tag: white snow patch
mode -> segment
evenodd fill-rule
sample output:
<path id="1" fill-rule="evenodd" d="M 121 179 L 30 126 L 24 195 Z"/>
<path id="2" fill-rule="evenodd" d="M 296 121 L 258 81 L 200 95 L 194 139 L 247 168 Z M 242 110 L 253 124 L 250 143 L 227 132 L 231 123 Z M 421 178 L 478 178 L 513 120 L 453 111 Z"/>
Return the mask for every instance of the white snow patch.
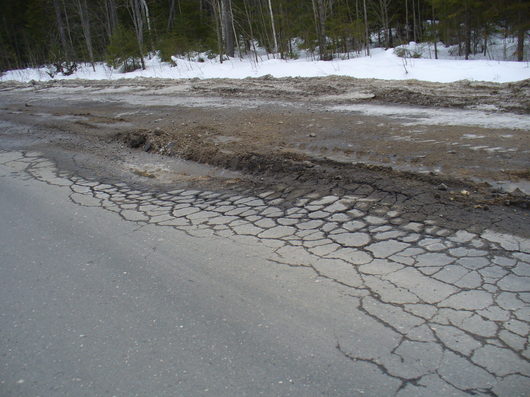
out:
<path id="1" fill-rule="evenodd" d="M 484 43 L 480 43 L 481 50 L 475 54 L 469 54 L 469 59 L 476 60 L 492 60 L 517 61 L 517 40 L 513 37 L 505 37 L 499 34 L 489 36 L 486 50 L 484 53 Z M 410 42 L 409 44 L 396 47 L 395 51 L 400 52 L 404 52 L 410 56 L 418 55 L 425 59 L 435 59 L 436 55 L 435 51 L 434 44 L 429 42 L 422 43 Z M 445 46 L 442 42 L 437 42 L 437 53 L 438 59 L 464 59 L 463 47 L 460 48 L 461 55 L 459 55 L 459 45 Z M 530 39 L 525 40 L 525 49 L 530 43 Z M 529 62 L 528 55 L 525 50 L 525 61 Z"/>
<path id="2" fill-rule="evenodd" d="M 403 125 L 430 125 L 473 126 L 487 128 L 497 128 L 519 130 L 530 130 L 530 116 L 507 113 L 492 113 L 474 110 L 446 109 L 421 108 L 404 106 L 396 106 L 365 104 L 353 104 L 351 105 L 339 105 L 330 107 L 330 110 L 345 112 L 354 112 L 372 116 L 385 116 L 393 118 L 397 120 L 401 120 Z M 477 135 L 474 138 L 482 137 Z"/>
<path id="3" fill-rule="evenodd" d="M 502 83 L 530 79 L 530 68 L 528 62 L 513 62 L 488 60 L 422 59 L 407 59 L 396 56 L 393 49 L 373 49 L 371 56 L 360 56 L 349 59 L 338 59 L 331 61 L 319 61 L 306 57 L 294 60 L 269 59 L 258 62 L 250 58 L 232 59 L 220 63 L 217 59 L 200 61 L 175 58 L 177 62 L 176 66 L 162 62 L 156 56 L 146 60 L 146 70 L 140 70 L 124 74 L 116 71 L 102 63 L 97 63 L 94 72 L 91 65 L 81 65 L 73 75 L 68 76 L 56 75 L 55 79 L 69 80 L 73 79 L 106 80 L 128 79 L 142 77 L 181 79 L 202 78 L 229 78 L 238 79 L 268 75 L 279 78 L 284 77 L 318 77 L 334 75 L 348 76 L 358 78 L 373 78 L 387 80 L 404 80 L 413 79 L 443 83 L 464 80 L 497 82 Z M 1 81 L 13 80 L 22 82 L 37 81 L 48 81 L 53 79 L 47 74 L 47 67 L 8 71 L 0 76 Z"/>

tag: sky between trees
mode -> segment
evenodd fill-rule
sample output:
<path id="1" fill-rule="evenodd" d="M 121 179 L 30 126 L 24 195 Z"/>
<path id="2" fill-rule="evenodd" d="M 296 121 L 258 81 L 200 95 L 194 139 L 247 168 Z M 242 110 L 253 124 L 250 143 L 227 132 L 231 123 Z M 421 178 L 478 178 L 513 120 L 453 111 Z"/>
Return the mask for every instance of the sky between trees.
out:
<path id="1" fill-rule="evenodd" d="M 511 37 L 517 40 L 516 59 L 522 61 L 526 50 L 524 44 L 530 28 L 530 1 L 526 0 L 0 0 L 1 7 L 0 52 L 0 71 L 47 64 L 54 64 L 64 72 L 72 71 L 77 63 L 104 61 L 125 71 L 144 67 L 143 57 L 149 52 L 159 51 L 162 60 L 170 60 L 172 55 L 185 55 L 200 52 L 212 57 L 255 55 L 258 47 L 283 58 L 296 58 L 300 49 L 311 52 L 323 60 L 331 60 L 339 54 L 367 52 L 374 47 L 393 47 L 410 41 L 441 43 L 445 45 L 457 45 L 459 55 L 466 57 L 481 52 L 486 53 L 492 37 Z"/>

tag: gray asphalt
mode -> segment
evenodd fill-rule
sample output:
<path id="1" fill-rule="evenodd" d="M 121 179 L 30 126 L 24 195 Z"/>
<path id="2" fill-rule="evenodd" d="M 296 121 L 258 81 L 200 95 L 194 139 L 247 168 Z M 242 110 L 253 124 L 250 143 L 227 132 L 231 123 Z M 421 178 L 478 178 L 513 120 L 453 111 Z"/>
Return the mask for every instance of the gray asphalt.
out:
<path id="1" fill-rule="evenodd" d="M 376 190 L 368 185 L 352 186 L 350 194 L 325 192 L 279 184 L 275 187 L 250 188 L 244 184 L 143 184 L 133 177 L 123 178 L 109 166 L 88 167 L 76 152 L 51 153 L 15 149 L 1 141 L 0 163 L 0 396 L 326 396 L 465 397 L 470 396 L 527 397 L 530 385 L 530 238 L 509 225 L 528 212 L 508 214 L 492 211 L 484 226 L 465 223 L 467 210 L 459 210 L 463 220 L 459 226 L 443 220 L 443 208 L 424 206 L 424 219 L 413 206 L 400 205 L 394 193 Z"/>
<path id="2" fill-rule="evenodd" d="M 219 239 L 197 239 L 167 227 L 149 225 L 142 227 L 101 209 L 75 205 L 68 198 L 66 189 L 10 175 L 3 165 L 0 181 L 0 396 L 155 396 L 356 395 L 369 387 L 376 394 L 396 389 L 398 382 L 393 378 L 381 383 L 381 372 L 373 367 L 359 368 L 336 349 L 337 341 L 333 331 L 351 327 L 353 320 L 348 299 L 302 270 L 285 267 L 263 260 L 258 248 L 241 246 Z"/>

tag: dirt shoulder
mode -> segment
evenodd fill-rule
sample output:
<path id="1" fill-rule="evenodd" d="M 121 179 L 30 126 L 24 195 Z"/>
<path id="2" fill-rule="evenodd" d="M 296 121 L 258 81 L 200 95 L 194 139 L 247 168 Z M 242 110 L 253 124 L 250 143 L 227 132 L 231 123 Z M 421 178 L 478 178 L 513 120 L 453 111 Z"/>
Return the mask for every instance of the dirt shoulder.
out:
<path id="1" fill-rule="evenodd" d="M 84 87 L 96 90 L 113 89 L 126 89 L 136 92 L 156 90 L 160 94 L 181 94 L 207 96 L 216 95 L 226 97 L 279 99 L 309 101 L 327 103 L 353 103 L 368 101 L 382 103 L 457 108 L 488 106 L 497 110 L 526 114 L 530 113 L 530 80 L 503 84 L 484 82 L 463 81 L 452 83 L 435 83 L 412 80 L 399 81 L 393 80 L 359 79 L 341 76 L 334 76 L 314 78 L 273 78 L 268 75 L 258 78 L 236 79 L 184 79 L 180 80 L 164 79 L 123 79 L 110 81 L 68 80 L 23 83 L 9 82 L 0 82 L 0 90 L 8 90 L 26 88 L 41 90 L 60 87 L 65 88 L 74 88 Z"/>
<path id="2" fill-rule="evenodd" d="M 300 183 L 337 187 L 366 183 L 380 190 L 410 196 L 427 192 L 434 202 L 446 203 L 459 202 L 481 210 L 500 204 L 528 208 L 529 198 L 524 188 L 530 180 L 529 134 L 526 127 L 530 106 L 530 81 L 506 84 L 467 82 L 445 84 L 405 81 L 364 80 L 333 76 L 325 78 L 250 79 L 238 80 L 178 80 L 142 79 L 92 82 L 79 80 L 24 84 L 0 83 L 0 89 L 4 97 L 2 116 L 5 121 L 36 126 L 45 131 L 62 131 L 62 146 L 84 140 L 103 143 L 99 150 L 115 151 L 120 145 L 151 154 L 177 157 L 232 170 L 238 170 L 264 178 L 281 178 Z M 511 184 L 518 187 L 509 194 L 501 188 Z M 467 125 L 465 119 L 476 120 Z"/>

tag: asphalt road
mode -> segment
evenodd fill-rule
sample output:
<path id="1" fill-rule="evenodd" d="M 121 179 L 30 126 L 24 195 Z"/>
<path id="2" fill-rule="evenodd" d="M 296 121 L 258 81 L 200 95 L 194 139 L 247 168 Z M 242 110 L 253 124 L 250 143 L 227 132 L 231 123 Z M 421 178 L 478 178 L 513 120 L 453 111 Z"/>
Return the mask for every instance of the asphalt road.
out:
<path id="1" fill-rule="evenodd" d="M 264 260 L 259 249 L 213 238 L 195 238 L 168 227 L 156 226 L 139 226 L 103 209 L 76 205 L 68 199 L 67 189 L 9 175 L 4 166 L 0 182 L 0 355 L 0 396 L 163 396 L 348 395 L 367 388 L 386 394 L 386 387 L 377 368 L 364 368 L 356 373 L 354 364 L 336 349 L 337 340 L 333 330 L 352 327 L 351 301 L 305 271 L 293 269 Z M 388 390 L 395 389 L 398 382 L 389 378 Z"/>
<path id="2" fill-rule="evenodd" d="M 81 176 L 73 165 L 66 171 L 42 153 L 6 147 L 0 153 L 0 396 L 298 396 L 527 396 L 530 385 L 530 241 L 523 233 L 498 232 L 504 214 L 493 209 L 490 225 L 465 224 L 479 211 L 431 206 L 415 209 L 394 193 L 379 191 L 366 184 L 351 187 L 351 193 L 339 195 L 284 186 L 283 190 L 254 190 L 237 185 L 217 191 L 194 186 L 162 191 L 152 185 L 135 185 L 129 180 L 102 180 L 102 175 Z M 458 217 L 461 210 L 460 223 L 436 221 L 446 216 Z M 70 152 L 74 166 L 79 155 Z"/>

